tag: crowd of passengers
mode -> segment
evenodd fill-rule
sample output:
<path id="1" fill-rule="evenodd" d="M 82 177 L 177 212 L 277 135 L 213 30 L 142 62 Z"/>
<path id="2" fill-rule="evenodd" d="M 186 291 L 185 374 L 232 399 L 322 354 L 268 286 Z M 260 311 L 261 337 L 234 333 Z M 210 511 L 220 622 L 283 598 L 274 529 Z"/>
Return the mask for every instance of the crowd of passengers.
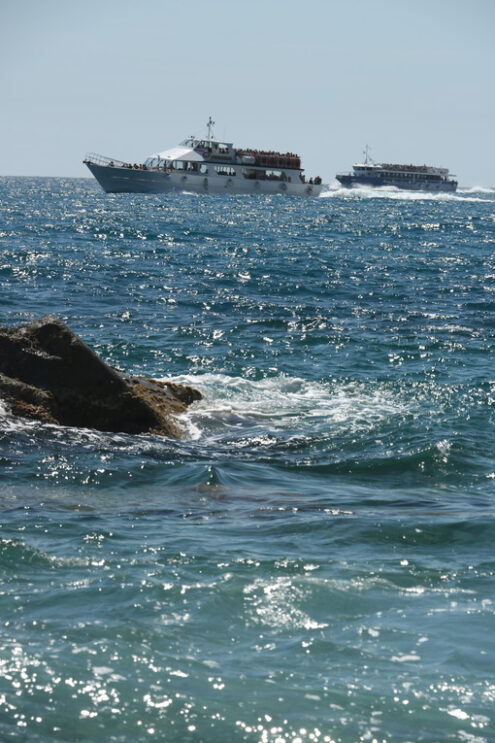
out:
<path id="1" fill-rule="evenodd" d="M 144 164 L 139 164 L 133 163 L 135 164 L 127 163 L 120 163 L 116 166 L 115 165 L 114 161 L 110 161 L 108 164 L 109 167 L 121 167 L 128 169 L 148 170 L 148 167 Z"/>
<path id="2" fill-rule="evenodd" d="M 276 151 L 264 151 L 255 149 L 251 149 L 245 150 L 243 149 L 235 150 L 237 155 L 256 155 L 261 156 L 284 157 L 299 158 L 299 156 L 294 153 L 289 152 L 285 153 L 281 153 Z"/>

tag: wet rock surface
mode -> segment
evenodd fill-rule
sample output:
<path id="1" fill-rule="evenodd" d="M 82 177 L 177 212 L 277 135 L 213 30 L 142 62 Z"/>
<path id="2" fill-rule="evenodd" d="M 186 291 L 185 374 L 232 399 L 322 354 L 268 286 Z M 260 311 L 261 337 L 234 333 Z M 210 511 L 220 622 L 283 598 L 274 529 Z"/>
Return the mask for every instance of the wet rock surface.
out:
<path id="1" fill-rule="evenodd" d="M 128 433 L 133 434 L 150 432 L 173 437 L 180 437 L 180 429 L 173 417 L 185 411 L 188 405 L 202 397 L 198 390 L 187 386 L 121 374 L 104 362 L 61 321 L 54 316 L 45 316 L 33 322 L 16 328 L 0 327 L 0 398 L 6 402 L 12 414 L 55 424 L 92 428 L 103 431 Z"/>

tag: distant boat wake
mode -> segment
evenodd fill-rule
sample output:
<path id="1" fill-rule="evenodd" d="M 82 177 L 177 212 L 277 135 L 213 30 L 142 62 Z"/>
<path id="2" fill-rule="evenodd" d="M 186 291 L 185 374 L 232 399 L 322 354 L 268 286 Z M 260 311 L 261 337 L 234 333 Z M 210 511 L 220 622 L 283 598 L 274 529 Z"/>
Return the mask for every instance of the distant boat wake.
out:
<path id="1" fill-rule="evenodd" d="M 377 187 L 358 186 L 351 188 L 342 187 L 335 183 L 326 190 L 321 193 L 319 198 L 342 198 L 351 199 L 360 198 L 391 199 L 409 201 L 422 201 L 426 200 L 441 201 L 468 201 L 485 202 L 486 198 L 472 198 L 476 194 L 482 194 L 491 195 L 495 194 L 495 189 L 477 186 L 464 188 L 460 188 L 456 193 L 430 193 L 423 191 L 407 191 L 394 187 L 387 186 Z"/>

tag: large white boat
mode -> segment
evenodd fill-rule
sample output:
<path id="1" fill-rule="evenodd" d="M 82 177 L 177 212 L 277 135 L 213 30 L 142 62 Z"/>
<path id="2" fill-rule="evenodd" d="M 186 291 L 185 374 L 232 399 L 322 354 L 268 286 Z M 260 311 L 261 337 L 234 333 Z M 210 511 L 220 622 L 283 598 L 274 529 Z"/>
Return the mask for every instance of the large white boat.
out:
<path id="1" fill-rule="evenodd" d="M 175 147 L 149 156 L 143 164 L 132 164 L 92 153 L 86 155 L 84 162 L 106 193 L 164 193 L 172 191 L 187 191 L 203 193 L 264 194 L 287 194 L 305 196 L 319 196 L 323 186 L 320 176 L 307 179 L 301 166 L 300 156 L 294 154 L 252 149 L 235 149 L 233 144 L 216 139 L 213 134 L 214 123 L 210 116 L 207 126 L 207 138 L 189 137 Z"/>

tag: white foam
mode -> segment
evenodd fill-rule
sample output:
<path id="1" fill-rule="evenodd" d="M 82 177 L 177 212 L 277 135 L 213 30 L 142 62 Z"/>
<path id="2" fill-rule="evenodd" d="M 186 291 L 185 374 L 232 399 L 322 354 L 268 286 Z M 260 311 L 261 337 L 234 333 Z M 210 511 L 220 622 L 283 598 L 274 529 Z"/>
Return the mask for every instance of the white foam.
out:
<path id="1" fill-rule="evenodd" d="M 22 418 L 15 417 L 10 411 L 10 410 L 4 401 L 0 400 L 0 430 L 3 432 L 12 432 L 32 429 L 36 424 L 32 421 Z"/>
<path id="2" fill-rule="evenodd" d="M 210 373 L 202 375 L 188 375 L 176 377 L 172 381 L 197 387 L 203 394 L 203 400 L 194 404 L 179 418 L 188 438 L 196 439 L 209 433 L 215 435 L 238 429 L 241 435 L 250 429 L 251 436 L 258 437 L 262 434 L 256 429 L 261 426 L 264 439 L 281 431 L 297 430 L 298 436 L 303 435 L 306 427 L 312 431 L 360 430 L 376 426 L 380 421 L 405 413 L 406 407 L 404 403 L 395 399 L 387 389 L 379 387 L 371 391 L 356 383 L 337 384 L 330 382 L 310 381 L 282 374 L 255 381 L 239 377 Z"/>
<path id="3" fill-rule="evenodd" d="M 430 193 L 422 191 L 410 191 L 387 186 L 381 187 L 373 187 L 359 186 L 351 188 L 332 188 L 320 194 L 321 198 L 391 199 L 405 201 L 437 201 L 441 202 L 446 201 L 481 202 L 486 203 L 488 199 L 468 196 L 465 194 L 478 193 L 494 194 L 495 191 L 476 187 L 471 189 L 460 189 L 455 193 Z"/>
<path id="4" fill-rule="evenodd" d="M 475 193 L 495 194 L 495 189 L 487 187 L 479 186 L 474 186 L 470 187 L 464 187 L 458 189 L 458 193 L 466 194 Z"/>

